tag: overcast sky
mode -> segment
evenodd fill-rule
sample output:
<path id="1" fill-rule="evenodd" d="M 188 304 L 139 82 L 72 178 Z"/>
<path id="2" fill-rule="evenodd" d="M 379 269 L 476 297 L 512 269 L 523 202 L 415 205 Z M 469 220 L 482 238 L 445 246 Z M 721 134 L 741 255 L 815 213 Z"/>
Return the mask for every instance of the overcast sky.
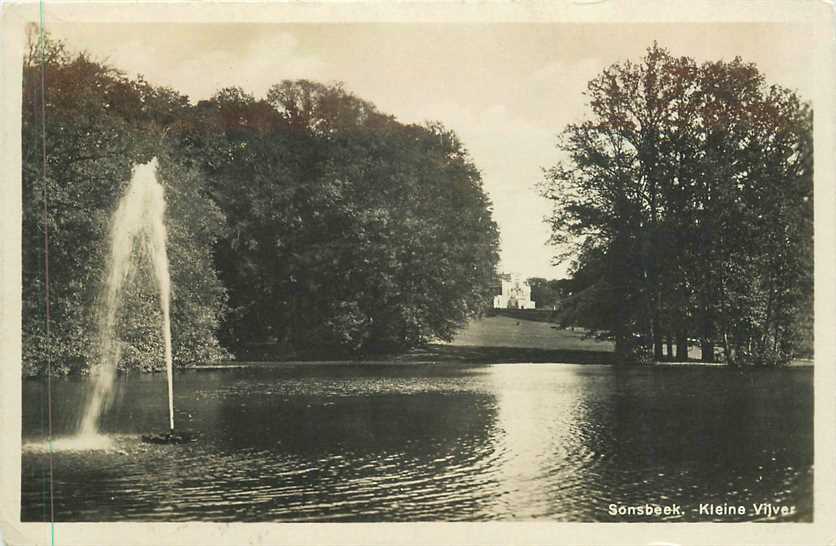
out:
<path id="1" fill-rule="evenodd" d="M 132 75 L 142 73 L 149 82 L 173 87 L 196 101 L 210 96 L 220 87 L 237 85 L 261 98 L 273 83 L 295 78 L 344 82 L 347 88 L 403 122 L 441 121 L 458 133 L 480 169 L 502 237 L 502 269 L 525 276 L 563 277 L 566 268 L 551 266 L 552 251 L 546 244 L 549 232 L 542 220 L 550 208 L 533 187 L 542 177 L 541 169 L 556 162 L 555 135 L 569 122 L 581 119 L 585 113 L 584 84 L 609 64 L 639 57 L 654 39 L 677 55 L 688 55 L 700 60 L 741 57 L 758 65 L 769 81 L 786 85 L 810 99 L 815 82 L 809 59 L 813 44 L 809 29 L 787 25 L 697 24 L 672 25 L 570 24 L 341 24 L 297 25 L 73 24 L 46 27 L 75 51 L 85 50 Z"/>

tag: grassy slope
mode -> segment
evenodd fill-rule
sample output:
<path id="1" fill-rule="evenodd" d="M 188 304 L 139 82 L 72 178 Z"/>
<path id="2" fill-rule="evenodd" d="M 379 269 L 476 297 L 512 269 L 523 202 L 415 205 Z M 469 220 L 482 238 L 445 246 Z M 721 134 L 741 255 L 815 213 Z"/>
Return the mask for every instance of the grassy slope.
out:
<path id="1" fill-rule="evenodd" d="M 613 363 L 613 343 L 609 341 L 599 341 L 587 336 L 588 332 L 581 328 L 562 329 L 553 323 L 520 319 L 504 316 L 495 316 L 472 321 L 449 343 L 436 343 L 413 351 L 395 360 L 413 361 L 460 362 L 533 362 L 594 363 Z M 688 365 L 703 365 L 699 360 L 701 356 L 699 346 L 690 346 Z M 813 366 L 813 360 L 795 360 L 793 366 Z M 724 366 L 721 362 L 707 365 Z M 664 363 L 672 366 L 683 363 Z"/>
<path id="2" fill-rule="evenodd" d="M 472 321 L 460 331 L 450 345 L 457 346 L 484 346 L 519 347 L 549 350 L 613 351 L 612 342 L 584 338 L 589 333 L 582 328 L 568 329 L 562 329 L 553 323 L 525 320 L 502 316 L 494 316 Z"/>
<path id="3" fill-rule="evenodd" d="M 472 321 L 449 343 L 433 343 L 401 355 L 379 355 L 363 359 L 367 363 L 418 362 L 486 363 L 507 362 L 542 362 L 596 364 L 613 363 L 613 342 L 599 341 L 587 336 L 587 332 L 583 328 L 562 329 L 553 323 L 521 319 L 505 316 L 494 316 Z M 288 361 L 311 360 L 292 355 L 284 355 L 268 348 L 264 354 L 252 354 L 238 359 L 244 361 Z M 691 346 L 690 351 L 691 364 L 698 364 L 699 348 Z M 812 365 L 812 361 L 796 361 L 795 365 Z"/>
<path id="4" fill-rule="evenodd" d="M 611 363 L 613 346 L 612 342 L 600 341 L 585 337 L 587 332 L 579 328 L 574 331 L 561 329 L 553 323 L 533 321 L 502 316 L 494 316 L 472 321 L 449 343 L 436 343 L 410 352 L 396 360 L 415 361 L 508 362 L 560 362 L 583 363 Z"/>

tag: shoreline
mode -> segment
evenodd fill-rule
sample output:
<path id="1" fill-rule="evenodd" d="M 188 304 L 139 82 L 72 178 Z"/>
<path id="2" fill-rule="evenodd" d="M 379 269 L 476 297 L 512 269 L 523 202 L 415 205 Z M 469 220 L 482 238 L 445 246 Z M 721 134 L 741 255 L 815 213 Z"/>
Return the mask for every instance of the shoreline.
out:
<path id="1" fill-rule="evenodd" d="M 609 365 L 619 367 L 695 367 L 734 368 L 723 362 L 706 363 L 694 357 L 686 361 L 663 361 L 650 364 L 623 364 L 618 362 L 611 344 L 581 339 L 583 332 L 553 332 L 547 325 L 537 337 L 530 337 L 524 340 L 519 338 L 519 330 L 521 321 L 500 318 L 504 325 L 498 322 L 490 325 L 494 335 L 503 326 L 511 330 L 505 335 L 495 335 L 489 340 L 486 335 L 465 336 L 453 343 L 437 342 L 424 345 L 402 353 L 385 353 L 355 358 L 340 356 L 318 355 L 265 350 L 253 351 L 241 351 L 237 359 L 198 367 L 204 369 L 221 369 L 236 366 L 243 367 L 267 363 L 274 365 L 283 364 L 294 365 L 315 364 L 372 366 L 382 365 L 527 364 L 541 364 Z M 814 367 L 814 360 L 799 358 L 784 366 L 745 366 L 739 369 L 794 367 Z M 556 334 L 564 338 L 554 344 Z"/>
<path id="2" fill-rule="evenodd" d="M 423 366 L 513 364 L 523 364 L 527 365 L 546 364 L 608 366 L 626 368 L 649 368 L 653 367 L 674 368 L 692 368 L 697 367 L 739 369 L 743 370 L 793 368 L 814 368 L 814 359 L 797 359 L 784 366 L 745 366 L 738 368 L 719 362 L 706 363 L 698 360 L 680 361 L 665 361 L 642 365 L 638 364 L 619 365 L 615 360 L 614 353 L 603 351 L 566 351 L 531 348 L 476 346 L 460 346 L 431 344 L 404 354 L 388 354 L 356 359 L 340 358 L 274 358 L 229 360 L 211 364 L 188 367 L 182 370 L 215 370 L 270 366 L 338 365 L 357 366 L 400 366 L 419 365 Z"/>
<path id="3" fill-rule="evenodd" d="M 229 370 L 250 368 L 310 366 L 351 366 L 364 367 L 387 366 L 461 366 L 470 367 L 500 364 L 505 365 L 537 365 L 541 364 L 558 365 L 605 366 L 621 369 L 643 369 L 656 367 L 669 369 L 684 368 L 711 368 L 746 371 L 796 368 L 815 369 L 814 359 L 796 359 L 784 366 L 748 366 L 734 367 L 721 362 L 706 363 L 695 359 L 687 361 L 665 361 L 648 364 L 618 364 L 612 351 L 582 350 L 560 350 L 535 348 L 464 345 L 430 344 L 405 353 L 376 355 L 365 358 L 307 358 L 297 355 L 263 355 L 259 358 L 244 358 L 233 360 L 223 360 L 208 364 L 196 364 L 175 368 L 176 372 Z M 163 374 L 166 370 L 149 370 L 120 370 L 118 374 Z M 88 377 L 88 373 L 75 371 L 60 377 Z M 44 377 L 35 375 L 22 378 L 36 380 Z"/>

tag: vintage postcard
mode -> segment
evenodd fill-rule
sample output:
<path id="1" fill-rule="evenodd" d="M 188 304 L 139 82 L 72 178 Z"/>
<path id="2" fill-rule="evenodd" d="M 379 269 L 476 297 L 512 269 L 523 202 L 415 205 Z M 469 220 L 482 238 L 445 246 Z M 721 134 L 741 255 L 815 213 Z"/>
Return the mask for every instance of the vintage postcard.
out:
<path id="1" fill-rule="evenodd" d="M 0 544 L 763 544 L 833 544 L 834 505 L 833 137 L 832 5 L 816 2 L 666 3 L 139 3 L 127 5 L 46 2 L 2 4 L 3 203 L 2 208 L 2 410 Z"/>

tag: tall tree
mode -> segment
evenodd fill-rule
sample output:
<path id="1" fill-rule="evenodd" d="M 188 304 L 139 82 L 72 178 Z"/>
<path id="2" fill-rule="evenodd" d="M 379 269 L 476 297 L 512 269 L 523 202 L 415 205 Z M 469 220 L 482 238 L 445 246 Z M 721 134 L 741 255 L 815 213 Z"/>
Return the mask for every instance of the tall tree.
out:
<path id="1" fill-rule="evenodd" d="M 598 271 L 596 290 L 587 290 L 585 308 L 611 306 L 609 329 L 625 359 L 630 353 L 662 359 L 665 338 L 670 359 L 675 338 L 678 359 L 687 358 L 689 336 L 701 338 L 704 360 L 714 360 L 715 345 L 720 342 L 727 362 L 787 361 L 793 351 L 779 349 L 789 337 L 776 333 L 794 330 L 800 308 L 809 308 L 811 235 L 810 110 L 795 94 L 776 86 L 767 87 L 757 68 L 738 59 L 697 65 L 691 58 L 675 58 L 654 43 L 640 63 L 626 62 L 610 66 L 588 84 L 590 119 L 564 130 L 561 146 L 568 158 L 548 171 L 542 194 L 555 202 L 550 222 L 555 244 L 573 243 L 579 260 L 575 271 Z M 798 245 L 796 251 L 783 250 L 788 240 Z"/>

